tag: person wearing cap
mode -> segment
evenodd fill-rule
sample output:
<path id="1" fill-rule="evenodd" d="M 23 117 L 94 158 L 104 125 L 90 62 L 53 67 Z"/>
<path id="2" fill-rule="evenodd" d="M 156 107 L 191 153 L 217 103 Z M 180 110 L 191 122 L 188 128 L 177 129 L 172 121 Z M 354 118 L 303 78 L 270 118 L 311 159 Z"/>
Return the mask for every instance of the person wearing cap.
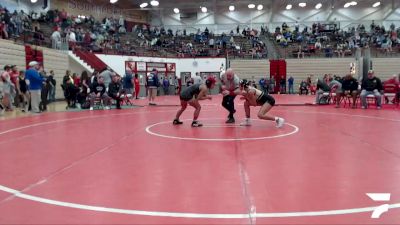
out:
<path id="1" fill-rule="evenodd" d="M 381 93 L 379 93 L 383 90 L 383 86 L 381 80 L 374 75 L 374 71 L 370 70 L 368 72 L 367 78 L 362 79 L 361 90 L 362 90 L 360 96 L 362 105 L 362 109 L 366 109 L 367 105 L 367 103 L 366 99 L 368 95 L 372 95 L 375 97 L 377 105 L 377 109 L 381 109 Z"/>
<path id="2" fill-rule="evenodd" d="M 148 74 L 146 82 L 146 86 L 148 87 L 149 105 L 157 105 L 154 102 L 157 95 L 157 90 L 159 86 L 159 84 L 158 71 L 155 69 L 153 69 L 151 73 Z"/>
<path id="3" fill-rule="evenodd" d="M 239 125 L 244 126 L 251 126 L 250 111 L 250 106 L 261 106 L 261 107 L 258 113 L 258 118 L 262 120 L 268 120 L 276 122 L 276 128 L 281 128 L 284 124 L 285 119 L 278 117 L 268 115 L 268 113 L 275 104 L 275 99 L 269 94 L 251 86 L 251 82 L 250 82 L 245 79 L 240 82 L 240 95 L 242 95 L 241 100 L 245 100 L 244 105 L 245 113 L 246 117 L 244 121 Z"/>
<path id="4" fill-rule="evenodd" d="M 174 125 L 180 125 L 184 123 L 179 120 L 179 119 L 181 115 L 185 110 L 186 109 L 188 104 L 195 108 L 193 119 L 191 126 L 194 127 L 200 127 L 203 125 L 197 120 L 198 118 L 200 113 L 201 107 L 199 103 L 199 100 L 212 99 L 212 97 L 207 95 L 208 91 L 213 88 L 214 88 L 216 81 L 215 77 L 210 77 L 206 80 L 205 84 L 195 84 L 185 89 L 180 95 L 181 108 L 179 109 L 173 122 Z"/>
<path id="5" fill-rule="evenodd" d="M 42 84 L 45 80 L 41 77 L 38 71 L 40 67 L 39 63 L 35 61 L 31 61 L 29 64 L 29 68 L 26 72 L 25 75 L 27 80 L 29 80 L 29 89 L 31 96 L 31 104 L 32 112 L 36 113 L 40 113 L 39 105 L 41 100 L 41 90 Z"/>
<path id="6" fill-rule="evenodd" d="M 234 100 L 236 96 L 236 95 L 240 93 L 239 84 L 240 80 L 238 76 L 236 75 L 232 69 L 227 69 L 226 72 L 221 75 L 221 80 L 222 84 L 221 89 L 223 97 L 222 106 L 229 112 L 228 119 L 225 123 L 235 123 L 234 114 L 236 112 L 234 104 Z"/>

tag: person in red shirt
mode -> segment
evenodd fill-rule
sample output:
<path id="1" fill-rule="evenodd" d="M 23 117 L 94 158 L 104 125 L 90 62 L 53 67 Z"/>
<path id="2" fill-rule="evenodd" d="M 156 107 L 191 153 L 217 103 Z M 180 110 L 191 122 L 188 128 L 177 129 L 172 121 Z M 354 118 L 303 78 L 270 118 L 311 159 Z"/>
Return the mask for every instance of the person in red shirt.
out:
<path id="1" fill-rule="evenodd" d="M 80 87 L 80 77 L 75 73 L 73 73 L 72 79 L 73 77 L 74 84 L 76 87 Z"/>
<path id="2" fill-rule="evenodd" d="M 133 82 L 132 82 L 134 86 L 135 90 L 135 95 L 136 99 L 140 99 L 137 97 L 139 96 L 140 88 L 140 82 L 138 77 L 138 73 L 137 75 L 136 73 L 133 79 Z"/>

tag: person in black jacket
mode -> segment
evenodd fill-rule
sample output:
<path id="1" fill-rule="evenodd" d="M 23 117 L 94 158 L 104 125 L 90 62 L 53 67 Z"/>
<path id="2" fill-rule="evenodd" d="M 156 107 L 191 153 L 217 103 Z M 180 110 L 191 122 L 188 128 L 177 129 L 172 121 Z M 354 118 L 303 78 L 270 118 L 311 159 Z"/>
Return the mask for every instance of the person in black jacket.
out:
<path id="1" fill-rule="evenodd" d="M 368 70 L 368 77 L 365 79 L 363 79 L 361 87 L 362 89 L 360 96 L 362 104 L 362 108 L 364 109 L 367 107 L 367 103 L 366 99 L 368 95 L 374 95 L 377 105 L 377 109 L 381 109 L 381 93 L 380 93 L 383 89 L 382 83 L 381 80 L 374 75 L 374 71 L 370 70 L 369 72 Z"/>
<path id="2" fill-rule="evenodd" d="M 121 95 L 120 95 L 122 90 L 122 86 L 119 80 L 119 77 L 115 75 L 113 76 L 112 77 L 112 81 L 109 85 L 108 91 L 108 95 L 113 99 L 116 100 L 116 107 L 117 109 L 121 109 L 120 103 L 121 101 Z"/>
<path id="3" fill-rule="evenodd" d="M 342 93 L 339 95 L 337 95 L 337 101 L 341 99 L 339 98 L 342 96 L 352 96 L 353 101 L 352 108 L 356 108 L 356 103 L 357 97 L 359 93 L 358 88 L 358 83 L 357 79 L 353 78 L 351 74 L 348 74 L 343 78 L 342 83 Z"/>
<path id="4" fill-rule="evenodd" d="M 90 98 L 90 110 L 93 110 L 94 102 L 96 98 L 101 98 L 99 99 L 103 100 L 104 105 L 106 105 L 105 109 L 110 109 L 109 104 L 110 106 L 110 98 L 107 94 L 106 91 L 106 87 L 104 83 L 104 78 L 100 76 L 98 78 L 98 82 L 95 83 L 91 86 L 90 91 L 91 89 Z"/>
<path id="5" fill-rule="evenodd" d="M 70 108 L 76 108 L 77 95 L 79 91 L 79 88 L 74 85 L 70 79 L 66 79 L 65 88 L 65 92 L 64 92 L 66 100 L 67 100 L 67 109 Z"/>

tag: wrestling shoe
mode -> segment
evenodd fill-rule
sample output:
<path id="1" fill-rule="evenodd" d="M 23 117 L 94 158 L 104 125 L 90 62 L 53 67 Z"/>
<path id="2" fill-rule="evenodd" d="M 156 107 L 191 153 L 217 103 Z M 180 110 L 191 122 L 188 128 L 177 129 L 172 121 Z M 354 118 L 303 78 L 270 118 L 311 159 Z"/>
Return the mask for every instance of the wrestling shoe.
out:
<path id="1" fill-rule="evenodd" d="M 277 128 L 281 128 L 284 124 L 285 120 L 283 118 L 279 118 L 279 117 L 274 121 L 276 122 L 276 126 Z"/>
<path id="2" fill-rule="evenodd" d="M 193 121 L 191 125 L 193 127 L 200 127 L 204 125 L 202 124 L 201 123 L 197 121 Z"/>
<path id="3" fill-rule="evenodd" d="M 225 123 L 230 124 L 235 123 L 235 119 L 232 117 L 228 119 Z"/>
<path id="4" fill-rule="evenodd" d="M 173 125 L 180 125 L 184 123 L 182 122 L 177 119 L 176 118 L 173 122 Z"/>
<path id="5" fill-rule="evenodd" d="M 240 126 L 251 126 L 251 122 L 250 118 L 246 118 L 241 124 L 240 122 Z"/>

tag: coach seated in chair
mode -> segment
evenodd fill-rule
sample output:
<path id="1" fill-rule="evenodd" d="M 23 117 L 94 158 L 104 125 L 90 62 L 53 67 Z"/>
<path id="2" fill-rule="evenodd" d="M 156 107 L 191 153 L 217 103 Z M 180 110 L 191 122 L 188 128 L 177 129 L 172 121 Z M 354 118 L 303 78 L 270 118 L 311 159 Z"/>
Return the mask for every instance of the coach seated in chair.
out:
<path id="1" fill-rule="evenodd" d="M 319 79 L 318 77 L 317 82 L 316 100 L 315 104 L 326 104 L 329 102 L 325 101 L 327 102 L 322 101 L 325 99 L 321 97 L 323 97 L 324 93 L 330 92 L 330 87 L 323 79 Z"/>
<path id="2" fill-rule="evenodd" d="M 308 85 L 306 81 L 302 80 L 299 86 L 299 94 L 301 95 L 305 92 L 306 95 L 308 95 L 308 90 L 309 92 L 308 87 Z"/>
<path id="3" fill-rule="evenodd" d="M 337 95 L 337 103 L 336 107 L 339 107 L 340 98 L 343 97 L 348 98 L 346 97 L 351 96 L 353 100 L 352 108 L 356 108 L 356 104 L 358 95 L 359 94 L 358 87 L 358 83 L 357 79 L 353 78 L 354 77 L 350 74 L 348 74 L 343 78 L 342 83 L 342 91 L 340 95 Z"/>
<path id="4" fill-rule="evenodd" d="M 109 104 L 110 106 L 110 98 L 107 94 L 106 91 L 106 87 L 104 83 L 104 79 L 102 76 L 98 76 L 98 81 L 91 86 L 90 91 L 91 89 L 90 98 L 90 110 L 93 110 L 93 107 L 96 99 L 103 100 L 104 105 L 106 105 L 105 109 L 110 109 Z"/>
<path id="5" fill-rule="evenodd" d="M 121 96 L 122 86 L 120 81 L 119 76 L 115 75 L 112 76 L 112 81 L 109 85 L 108 90 L 108 94 L 112 99 L 116 100 L 116 107 L 117 109 L 121 109 L 120 102 L 121 104 Z"/>
<path id="6" fill-rule="evenodd" d="M 363 109 L 367 108 L 367 97 L 368 95 L 372 95 L 375 97 L 377 105 L 377 109 L 381 109 L 381 101 L 382 97 L 381 92 L 383 89 L 382 83 L 380 79 L 376 77 L 375 77 L 374 73 L 372 70 L 368 71 L 368 76 L 362 80 L 361 88 L 362 90 L 360 96 L 362 104 Z"/>

